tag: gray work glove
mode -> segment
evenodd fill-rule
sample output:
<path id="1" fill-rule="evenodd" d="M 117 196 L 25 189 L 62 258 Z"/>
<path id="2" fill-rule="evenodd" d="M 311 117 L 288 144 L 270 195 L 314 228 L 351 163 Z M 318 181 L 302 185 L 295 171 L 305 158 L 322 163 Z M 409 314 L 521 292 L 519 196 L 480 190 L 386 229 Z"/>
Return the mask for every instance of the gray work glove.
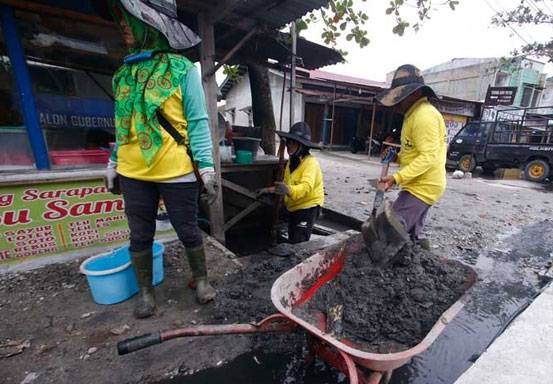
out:
<path id="1" fill-rule="evenodd" d="M 274 193 L 270 187 L 266 187 L 268 188 L 263 188 L 259 189 L 256 191 L 256 195 L 257 197 L 261 197 L 261 196 Z"/>
<path id="2" fill-rule="evenodd" d="M 285 196 L 289 195 L 291 191 L 287 184 L 286 184 L 283 182 L 275 182 L 275 192 L 276 194 L 281 196 Z"/>
<path id="3" fill-rule="evenodd" d="M 216 174 L 214 170 L 209 169 L 207 170 L 200 170 L 200 173 L 207 197 L 207 202 L 210 206 L 216 201 L 218 192 L 218 186 Z"/>
<path id="4" fill-rule="evenodd" d="M 118 175 L 116 171 L 116 169 L 117 163 L 110 160 L 106 169 L 104 177 L 105 181 L 105 185 L 108 190 L 112 193 L 116 194 L 120 194 L 118 179 Z"/>

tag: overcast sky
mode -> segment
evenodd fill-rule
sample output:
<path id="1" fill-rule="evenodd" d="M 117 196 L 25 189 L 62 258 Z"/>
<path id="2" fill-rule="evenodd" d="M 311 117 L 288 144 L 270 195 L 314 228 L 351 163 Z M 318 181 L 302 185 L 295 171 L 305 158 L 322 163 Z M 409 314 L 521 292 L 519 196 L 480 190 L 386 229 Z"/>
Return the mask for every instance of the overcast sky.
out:
<path id="1" fill-rule="evenodd" d="M 371 43 L 362 49 L 352 43 L 347 43 L 341 47 L 349 52 L 347 63 L 322 68 L 326 71 L 380 81 L 384 81 L 386 73 L 405 63 L 412 63 L 423 69 L 460 57 L 495 57 L 508 56 L 512 50 L 524 44 L 522 38 L 530 42 L 535 39 L 544 40 L 552 37 L 552 29 L 543 27 L 515 27 L 521 38 L 508 28 L 502 28 L 491 25 L 491 19 L 494 14 L 493 8 L 499 11 L 509 9 L 517 5 L 521 0 L 462 0 L 454 12 L 447 6 L 438 7 L 418 33 L 409 29 L 403 37 L 392 34 L 395 18 L 385 15 L 385 10 L 388 6 L 390 0 L 371 0 L 364 2 L 356 0 L 370 16 L 367 26 Z M 320 33 L 322 29 L 320 25 L 312 25 L 309 30 L 302 33 L 303 37 L 321 43 Z M 535 3 L 549 13 L 553 13 L 553 1 L 548 0 L 548 9 L 541 2 Z M 547 65 L 546 72 L 553 75 L 553 65 Z M 414 7 L 409 10 L 415 12 Z M 435 5 L 441 2 L 435 1 Z"/>

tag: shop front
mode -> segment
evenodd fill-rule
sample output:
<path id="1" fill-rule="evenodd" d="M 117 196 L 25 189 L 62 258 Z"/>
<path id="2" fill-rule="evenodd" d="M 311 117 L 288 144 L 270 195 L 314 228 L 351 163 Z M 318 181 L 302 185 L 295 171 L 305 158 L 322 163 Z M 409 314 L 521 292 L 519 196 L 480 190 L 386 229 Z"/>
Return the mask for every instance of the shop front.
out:
<path id="1" fill-rule="evenodd" d="M 49 8 L 48 2 L 22 2 L 12 6 L 0 1 L 1 32 L 0 37 L 0 269 L 10 269 L 22 263 L 31 265 L 82 253 L 101 252 L 125 243 L 129 237 L 122 196 L 110 194 L 105 187 L 103 179 L 104 169 L 110 154 L 110 146 L 114 141 L 114 109 L 111 92 L 111 75 L 125 52 L 117 30 L 113 24 L 95 16 L 88 2 L 66 5 L 64 9 Z M 160 211 L 157 238 L 173 238 L 174 234 L 164 215 Z"/>

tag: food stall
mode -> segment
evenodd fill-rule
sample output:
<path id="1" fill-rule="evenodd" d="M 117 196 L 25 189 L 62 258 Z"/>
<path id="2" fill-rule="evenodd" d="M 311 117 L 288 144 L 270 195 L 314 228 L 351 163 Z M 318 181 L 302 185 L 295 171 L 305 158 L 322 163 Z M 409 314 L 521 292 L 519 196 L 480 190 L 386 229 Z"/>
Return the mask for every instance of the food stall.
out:
<path id="1" fill-rule="evenodd" d="M 40 259 L 45 262 L 54 258 L 106 250 L 127 241 L 128 232 L 122 197 L 108 193 L 103 182 L 104 168 L 110 153 L 110 145 L 114 140 L 114 126 L 111 77 L 126 53 L 117 25 L 98 14 L 92 1 L 44 0 L 21 1 L 0 0 L 0 145 L 0 268 L 9 268 L 20 263 Z M 289 63 L 290 51 L 272 35 L 285 24 L 327 2 L 323 1 L 308 5 L 296 0 L 295 12 L 280 13 L 278 5 L 265 12 L 252 13 L 254 4 L 189 1 L 178 2 L 180 18 L 203 36 L 203 41 L 215 46 L 215 52 L 206 59 L 209 44 L 184 53 L 194 61 L 200 60 L 211 121 L 215 100 L 209 87 L 216 85 L 213 71 L 206 73 L 210 63 L 212 71 L 224 63 L 235 64 L 253 59 Z M 261 156 L 250 164 L 219 163 L 218 145 L 214 148 L 216 165 L 222 176 L 224 208 L 217 211 L 223 220 L 210 222 L 224 232 L 267 204 L 256 201 L 251 191 L 271 183 L 278 162 L 275 157 Z M 313 68 L 340 62 L 343 58 L 335 51 L 304 41 L 304 47 L 319 50 L 319 54 L 304 59 L 304 65 Z M 170 238 L 175 236 L 165 220 L 161 203 L 157 238 Z M 209 43 L 209 32 L 215 40 Z"/>

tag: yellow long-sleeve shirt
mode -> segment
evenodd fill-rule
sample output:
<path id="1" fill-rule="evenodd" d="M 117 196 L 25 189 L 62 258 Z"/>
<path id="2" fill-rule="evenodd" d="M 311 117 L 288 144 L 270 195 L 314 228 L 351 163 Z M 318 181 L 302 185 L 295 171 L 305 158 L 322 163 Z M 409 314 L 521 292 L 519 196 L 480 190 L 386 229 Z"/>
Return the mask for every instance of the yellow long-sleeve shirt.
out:
<path id="1" fill-rule="evenodd" d="M 292 212 L 316 206 L 322 206 L 324 203 L 324 186 L 322 174 L 318 161 L 313 155 L 309 155 L 302 159 L 298 167 L 292 172 L 290 172 L 290 163 L 287 164 L 284 175 L 284 182 L 290 189 L 290 195 L 285 197 L 285 203 L 288 211 Z"/>
<path id="2" fill-rule="evenodd" d="M 401 135 L 401 149 L 398 155 L 400 170 L 393 175 L 396 182 L 403 190 L 407 191 L 427 204 L 432 205 L 436 203 L 444 193 L 446 186 L 446 172 L 445 168 L 447 149 L 447 137 L 444 119 L 438 110 L 425 97 L 418 100 L 405 114 Z"/>
<path id="3" fill-rule="evenodd" d="M 192 66 L 183 79 L 180 86 L 160 107 L 160 111 L 167 120 L 185 139 L 200 169 L 213 167 L 211 135 L 209 130 L 208 119 L 201 80 L 196 68 Z M 117 163 L 117 172 L 124 176 L 139 180 L 157 182 L 177 178 L 194 172 L 192 162 L 188 154 L 186 146 L 177 144 L 173 137 L 164 129 L 160 127 L 162 138 L 162 144 L 151 165 L 147 166 L 141 152 L 133 120 L 131 126 L 128 143 L 117 148 L 112 155 L 112 160 Z"/>

